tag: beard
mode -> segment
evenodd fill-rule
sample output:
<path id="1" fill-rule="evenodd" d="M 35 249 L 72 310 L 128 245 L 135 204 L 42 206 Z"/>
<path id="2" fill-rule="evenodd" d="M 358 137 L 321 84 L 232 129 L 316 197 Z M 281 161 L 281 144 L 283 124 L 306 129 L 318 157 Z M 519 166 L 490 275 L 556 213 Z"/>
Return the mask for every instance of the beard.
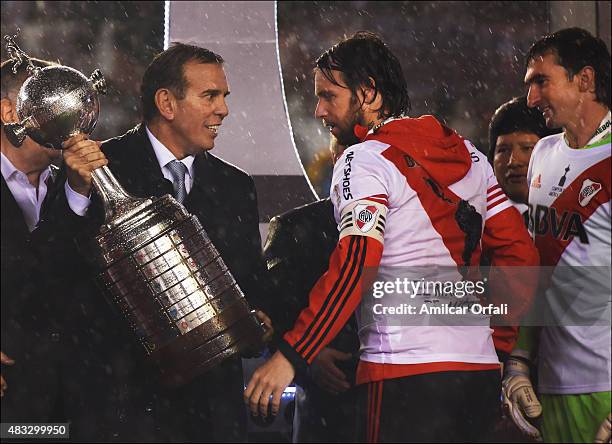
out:
<path id="1" fill-rule="evenodd" d="M 339 131 L 337 137 L 339 143 L 347 147 L 351 146 L 360 142 L 354 133 L 353 129 L 356 124 L 352 124 L 349 128 L 344 129 L 339 127 Z"/>
<path id="2" fill-rule="evenodd" d="M 356 124 L 364 125 L 364 119 L 363 112 L 356 96 L 354 94 L 351 99 L 350 108 L 346 118 L 342 122 L 338 122 L 336 126 L 338 129 L 337 139 L 340 144 L 348 147 L 361 142 L 354 133 L 354 128 Z"/>

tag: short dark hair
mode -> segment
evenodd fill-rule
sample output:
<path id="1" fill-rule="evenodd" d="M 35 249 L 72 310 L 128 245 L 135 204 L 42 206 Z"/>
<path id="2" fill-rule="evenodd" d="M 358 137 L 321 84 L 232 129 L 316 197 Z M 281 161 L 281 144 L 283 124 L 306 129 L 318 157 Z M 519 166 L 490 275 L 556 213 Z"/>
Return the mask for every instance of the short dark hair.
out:
<path id="1" fill-rule="evenodd" d="M 489 124 L 489 150 L 487 154 L 488 161 L 492 164 L 495 153 L 495 149 L 498 136 L 509 134 L 516 132 L 522 132 L 535 134 L 540 138 L 560 132 L 560 129 L 551 129 L 547 128 L 545 120 L 541 112 L 535 108 L 529 108 L 527 105 L 527 98 L 524 96 L 520 97 L 516 97 L 500 106 L 495 112 Z"/>
<path id="2" fill-rule="evenodd" d="M 170 47 L 156 56 L 145 70 L 141 85 L 141 102 L 144 122 L 148 122 L 159 114 L 155 101 L 155 93 L 162 88 L 168 89 L 180 99 L 184 98 L 187 82 L 184 75 L 184 66 L 189 62 L 194 62 L 206 64 L 223 64 L 224 60 L 221 56 L 207 49 L 193 45 L 175 42 Z"/>
<path id="3" fill-rule="evenodd" d="M 29 64 L 24 60 L 17 69 L 17 74 L 13 73 L 13 67 L 16 61 L 15 59 L 9 59 L 1 63 L 0 67 L 1 83 L 1 97 L 6 98 L 12 92 L 18 92 L 24 82 L 31 75 L 27 68 Z M 45 60 L 34 58 L 30 58 L 34 66 L 42 68 L 57 65 L 57 63 Z"/>
<path id="4" fill-rule="evenodd" d="M 610 52 L 603 40 L 593 36 L 587 31 L 581 28 L 567 28 L 545 36 L 534 43 L 529 50 L 526 61 L 527 66 L 535 57 L 550 54 L 555 55 L 557 64 L 564 67 L 570 79 L 586 66 L 590 66 L 595 70 L 596 100 L 609 108 L 611 107 L 610 74 Z"/>
<path id="5" fill-rule="evenodd" d="M 354 96 L 360 86 L 374 87 L 375 93 L 380 93 L 383 101 L 379 116 L 385 118 L 402 116 L 408 113 L 410 109 L 410 103 L 407 86 L 399 60 L 389 49 L 379 36 L 373 33 L 365 31 L 359 31 L 349 38 L 343 40 L 324 52 L 316 61 L 316 66 L 329 81 L 336 85 L 340 86 L 333 76 L 332 70 L 340 71 L 346 84 Z M 371 84 L 370 78 L 374 79 L 374 85 Z"/>

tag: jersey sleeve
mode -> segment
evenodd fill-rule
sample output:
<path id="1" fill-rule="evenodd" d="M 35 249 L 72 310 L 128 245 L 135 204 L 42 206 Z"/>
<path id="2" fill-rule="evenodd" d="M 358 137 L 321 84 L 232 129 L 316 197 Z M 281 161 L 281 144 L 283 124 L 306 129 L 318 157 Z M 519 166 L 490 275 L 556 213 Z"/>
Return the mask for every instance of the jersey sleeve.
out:
<path id="1" fill-rule="evenodd" d="M 487 169 L 487 191 L 485 223 L 489 219 L 508 208 L 513 208 L 512 204 L 499 184 L 494 173 L 493 169 L 487 161 L 485 164 Z"/>
<path id="2" fill-rule="evenodd" d="M 491 261 L 491 269 L 489 275 L 489 286 L 490 302 L 494 304 L 508 304 L 509 313 L 501 320 L 500 324 L 493 327 L 493 341 L 499 357 L 503 361 L 513 349 L 518 333 L 518 325 L 522 316 L 524 316 L 531 306 L 537 290 L 538 276 L 539 255 L 528 233 L 521 214 L 511 205 L 486 220 L 482 241 L 483 252 Z"/>
<path id="3" fill-rule="evenodd" d="M 334 208 L 334 214 L 338 223 L 340 223 L 340 217 L 346 207 L 365 198 L 389 207 L 389 197 L 395 187 L 391 164 L 377 152 L 369 150 L 367 146 L 368 142 L 348 148 L 334 166 L 330 194 Z"/>
<path id="4" fill-rule="evenodd" d="M 509 304 L 509 315 L 493 328 L 493 341 L 500 360 L 504 361 L 512 350 L 517 339 L 519 319 L 525 314 L 531 305 L 537 289 L 537 271 L 534 267 L 539 266 L 539 256 L 526 228 L 522 216 L 508 199 L 498 183 L 490 165 L 487 161 L 487 210 L 482 241 L 483 255 L 490 258 L 491 271 L 489 278 L 490 301 L 495 304 Z"/>
<path id="5" fill-rule="evenodd" d="M 315 285 L 309 295 L 309 305 L 300 314 L 293 328 L 285 334 L 279 345 L 279 349 L 298 371 L 305 370 L 318 354 L 339 332 L 360 303 L 362 292 L 369 284 L 364 277 L 365 270 L 379 266 L 383 248 L 381 243 L 371 237 L 350 235 L 341 239 L 331 256 L 328 270 Z"/>
<path id="6" fill-rule="evenodd" d="M 508 314 L 493 321 L 499 324 L 494 327 L 493 339 L 499 356 L 506 356 L 511 351 L 516 339 L 517 331 L 516 327 L 532 305 L 537 290 L 538 278 L 539 255 L 528 234 L 521 216 L 515 208 L 510 207 L 486 221 L 483 236 L 483 250 L 491 259 L 491 268 L 489 274 L 489 292 L 490 302 L 496 305 L 507 304 Z"/>
<path id="7" fill-rule="evenodd" d="M 339 332 L 360 303 L 362 291 L 369 287 L 368 276 L 374 277 L 375 273 L 365 273 L 368 269 L 372 270 L 377 268 L 382 257 L 384 237 L 384 223 L 388 206 L 389 186 L 384 163 L 376 158 L 376 153 L 360 152 L 359 147 L 346 151 L 336 163 L 332 183 L 332 199 L 337 222 L 339 223 L 340 239 L 330 258 L 328 271 L 321 277 L 310 292 L 308 307 L 301 312 L 293 328 L 285 334 L 278 348 L 298 371 L 306 369 L 319 353 Z"/>

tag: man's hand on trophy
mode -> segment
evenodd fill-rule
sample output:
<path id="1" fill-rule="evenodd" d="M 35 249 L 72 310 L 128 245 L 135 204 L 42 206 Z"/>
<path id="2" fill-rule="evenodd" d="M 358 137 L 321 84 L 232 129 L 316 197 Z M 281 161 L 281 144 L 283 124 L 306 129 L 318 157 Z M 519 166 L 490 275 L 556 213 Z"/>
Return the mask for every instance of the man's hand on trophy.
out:
<path id="1" fill-rule="evenodd" d="M 2 352 L 0 350 L 0 363 L 3 365 L 12 365 L 14 364 L 14 360 L 9 357 Z M 0 397 L 4 397 L 4 392 L 7 388 L 7 384 L 3 376 L 0 373 Z"/>
<path id="2" fill-rule="evenodd" d="M 336 364 L 339 361 L 346 361 L 351 359 L 352 355 L 326 346 L 319 354 L 312 363 L 311 370 L 312 378 L 321 388 L 334 395 L 347 391 L 351 386 L 346 375 Z"/>
<path id="3" fill-rule="evenodd" d="M 273 328 L 271 319 L 263 312 L 257 309 L 255 313 L 259 321 L 263 323 L 265 332 L 262 339 L 264 343 L 268 342 L 272 339 L 274 332 L 274 328 Z"/>
<path id="4" fill-rule="evenodd" d="M 91 173 L 96 169 L 108 164 L 107 160 L 100 148 L 101 143 L 88 139 L 86 135 L 82 134 L 78 134 L 63 142 L 63 152 L 64 162 L 67 168 L 67 177 L 69 186 L 76 192 L 84 196 L 89 196 L 92 186 L 92 178 Z"/>

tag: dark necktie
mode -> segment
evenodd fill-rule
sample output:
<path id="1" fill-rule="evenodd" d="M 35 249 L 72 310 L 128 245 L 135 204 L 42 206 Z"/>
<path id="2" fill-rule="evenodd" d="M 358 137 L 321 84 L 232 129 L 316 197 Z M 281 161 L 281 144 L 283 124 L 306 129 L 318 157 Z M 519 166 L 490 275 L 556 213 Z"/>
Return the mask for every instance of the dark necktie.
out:
<path id="1" fill-rule="evenodd" d="M 173 160 L 166 165 L 171 173 L 174 190 L 174 196 L 179 203 L 184 203 L 187 195 L 185 184 L 185 175 L 187 171 L 187 167 L 181 162 L 177 160 Z"/>

